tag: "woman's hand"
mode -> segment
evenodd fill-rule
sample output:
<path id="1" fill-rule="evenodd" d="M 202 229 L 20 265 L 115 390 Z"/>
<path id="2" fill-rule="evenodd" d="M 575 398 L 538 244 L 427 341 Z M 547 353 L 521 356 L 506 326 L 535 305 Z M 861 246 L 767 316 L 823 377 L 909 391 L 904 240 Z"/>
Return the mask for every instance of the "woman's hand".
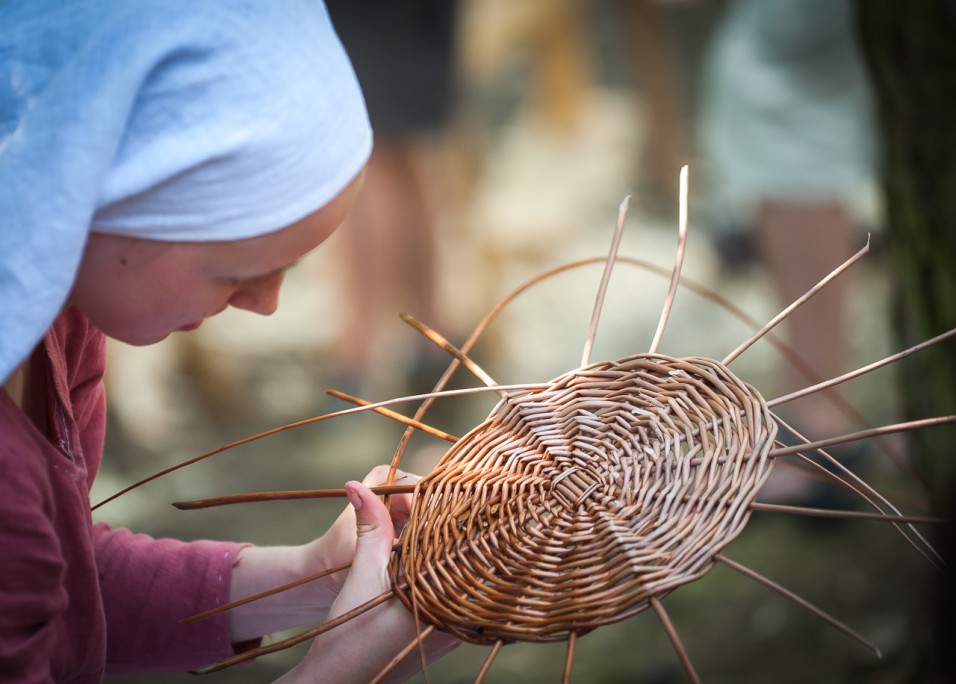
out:
<path id="1" fill-rule="evenodd" d="M 345 485 L 350 504 L 325 534 L 311 543 L 296 547 L 250 547 L 243 550 L 234 569 L 230 599 L 235 600 L 305 577 L 351 563 L 351 567 L 289 590 L 236 608 L 231 611 L 231 637 L 236 643 L 286 629 L 339 616 L 391 590 L 387 568 L 395 537 L 410 516 L 412 498 L 410 494 L 392 495 L 390 509 L 366 487 L 385 484 L 389 467 L 379 465 L 365 477 L 362 484 L 353 481 Z M 316 638 L 305 659 L 279 681 L 368 682 L 403 648 L 414 640 L 418 632 L 412 615 L 394 596 L 384 604 Z M 445 635 L 434 635 L 426 640 L 426 652 L 431 660 L 457 646 L 457 641 Z M 416 648 L 387 681 L 402 681 L 421 668 L 421 655 Z M 420 478 L 399 471 L 393 484 L 412 484 Z"/>
<path id="2" fill-rule="evenodd" d="M 230 601 L 235 601 L 351 563 L 356 549 L 356 519 L 352 506 L 348 506 L 324 535 L 312 542 L 301 546 L 256 546 L 244 548 L 240 553 L 233 571 L 230 589 Z M 346 569 L 299 586 L 234 608 L 230 612 L 230 637 L 235 644 L 276 632 L 324 620 L 349 574 Z M 411 496 L 405 495 L 392 500 L 398 527 L 407 520 Z M 388 471 L 387 466 L 378 466 L 363 479 L 368 484 L 378 485 L 385 482 Z M 415 482 L 418 478 L 400 473 L 409 482 Z"/>
<path id="3" fill-rule="evenodd" d="M 392 596 L 388 601 L 317 637 L 307 655 L 297 670 L 309 681 L 350 682 L 365 683 L 370 681 L 404 648 L 415 641 L 419 632 L 412 615 L 396 597 Z M 355 518 L 357 535 L 353 566 L 327 618 L 333 619 L 384 594 L 392 594 L 387 568 L 395 536 L 394 524 L 395 515 L 390 516 L 383 503 L 362 484 L 351 481 L 345 485 Z M 415 647 L 387 677 L 387 682 L 401 682 L 421 669 L 422 661 L 420 649 Z M 444 634 L 434 633 L 425 640 L 424 649 L 427 659 L 431 661 L 455 648 L 458 640 Z M 408 507 L 404 508 L 406 518 L 401 518 L 402 506 L 397 509 L 401 522 L 407 519 Z"/>
<path id="4" fill-rule="evenodd" d="M 325 534 L 313 542 L 305 549 L 307 565 L 313 568 L 315 572 L 350 563 L 356 551 L 356 511 L 354 504 L 344 510 Z M 388 509 L 395 538 L 399 535 L 411 513 L 412 494 L 397 494 L 390 497 L 390 505 Z M 386 484 L 389 467 L 383 465 L 375 467 L 362 481 L 367 488 Z M 341 572 L 333 574 L 325 588 L 332 592 L 325 608 L 331 607 L 349 572 Z M 399 485 L 415 484 L 420 478 L 416 475 L 397 470 L 392 484 Z M 351 487 L 346 485 L 347 494 Z"/>

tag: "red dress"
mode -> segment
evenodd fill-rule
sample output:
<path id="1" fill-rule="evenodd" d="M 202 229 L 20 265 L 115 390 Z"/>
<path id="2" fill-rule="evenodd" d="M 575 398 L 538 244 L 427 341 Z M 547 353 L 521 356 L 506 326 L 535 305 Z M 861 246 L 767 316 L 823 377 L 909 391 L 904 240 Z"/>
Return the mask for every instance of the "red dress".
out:
<path id="1" fill-rule="evenodd" d="M 45 435 L 0 389 L 0 682 L 101 682 L 103 675 L 191 669 L 232 655 L 225 614 L 185 626 L 177 620 L 227 602 L 232 569 L 241 544 L 204 541 L 189 543 L 149 537 L 91 522 L 89 490 L 100 463 L 105 427 L 105 404 L 102 378 L 105 365 L 105 337 L 74 310 L 68 310 L 58 318 L 42 342 L 49 396 Z"/>

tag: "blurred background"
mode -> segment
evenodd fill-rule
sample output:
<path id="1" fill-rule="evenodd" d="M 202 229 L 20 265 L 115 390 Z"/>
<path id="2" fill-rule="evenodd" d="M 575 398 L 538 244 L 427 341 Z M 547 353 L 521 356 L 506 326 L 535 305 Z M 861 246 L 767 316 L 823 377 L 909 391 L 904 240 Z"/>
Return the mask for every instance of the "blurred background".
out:
<path id="1" fill-rule="evenodd" d="M 229 310 L 197 330 L 144 349 L 111 344 L 108 377 L 111 419 L 104 465 L 93 493 L 94 502 L 151 473 L 257 432 L 347 406 L 324 393 L 335 388 L 374 401 L 431 389 L 449 360 L 397 317 L 405 310 L 459 346 L 498 299 L 547 268 L 607 253 L 621 200 L 631 198 L 621 253 L 670 270 L 676 249 L 679 168 L 690 166 L 690 230 L 683 275 L 729 300 L 761 325 L 870 240 L 870 254 L 780 331 L 821 379 L 858 367 L 899 349 L 891 331 L 888 278 L 875 161 L 878 151 L 872 96 L 853 36 L 850 4 L 828 0 L 519 0 L 329 2 L 329 8 L 366 91 L 377 144 L 358 203 L 342 229 L 288 274 L 279 312 L 266 320 Z M 884 653 L 882 660 L 777 594 L 721 567 L 663 601 L 705 682 L 900 682 L 921 670 L 931 618 L 925 603 L 930 567 L 888 524 L 808 519 L 758 512 L 728 554 L 812 601 L 872 639 Z M 97 518 L 159 536 L 238 539 L 261 544 L 298 544 L 320 535 L 343 506 L 342 502 L 280 502 L 181 513 L 170 501 L 249 491 L 336 487 L 391 459 L 403 427 L 368 412 L 296 429 L 224 453 L 155 481 L 97 510 Z M 471 356 L 500 383 L 544 381 L 578 366 L 602 270 L 598 264 L 550 278 L 521 296 L 495 320 Z M 587 635 L 579 642 L 573 681 L 670 683 L 687 681 L 655 615 L 647 613 Z M 647 350 L 658 322 L 669 278 L 621 264 L 613 276 L 591 359 L 618 358 Z M 756 329 L 710 300 L 683 288 L 677 297 L 660 351 L 675 356 L 724 357 Z M 923 491 L 881 448 L 907 459 L 901 439 L 833 450 L 909 510 L 919 511 Z M 488 681 L 560 682 L 565 645 L 516 644 L 502 650 Z M 770 345 L 760 342 L 732 364 L 733 371 L 771 398 L 807 384 Z M 900 419 L 892 367 L 850 383 L 840 392 L 872 426 Z M 812 439 L 859 429 L 818 395 L 781 412 Z M 844 505 L 830 488 L 780 466 L 766 494 L 767 500 L 808 505 Z M 481 421 L 494 404 L 490 397 L 442 399 L 427 421 L 459 436 Z M 205 679 L 211 682 L 268 682 L 301 657 L 301 647 Z M 431 682 L 473 682 L 488 650 L 466 645 L 430 670 Z M 425 474 L 443 454 L 446 444 L 417 434 L 402 467 Z M 134 678 L 143 682 L 196 681 L 186 674 Z M 459 370 L 453 386 L 479 385 Z"/>

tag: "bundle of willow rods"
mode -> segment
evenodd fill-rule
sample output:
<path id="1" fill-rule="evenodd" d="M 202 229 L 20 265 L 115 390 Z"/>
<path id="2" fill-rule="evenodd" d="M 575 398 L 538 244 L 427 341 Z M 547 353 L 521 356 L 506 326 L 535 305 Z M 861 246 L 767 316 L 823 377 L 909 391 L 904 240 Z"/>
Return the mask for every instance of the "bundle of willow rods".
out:
<path id="1" fill-rule="evenodd" d="M 423 620 L 468 642 L 561 641 L 634 615 L 679 586 L 698 579 L 714 565 L 714 556 L 741 533 L 750 515 L 749 507 L 773 468 L 769 454 L 778 427 L 761 395 L 717 361 L 701 358 L 674 358 L 657 354 L 642 354 L 615 361 L 595 363 L 562 375 L 540 390 L 507 392 L 488 418 L 449 450 L 431 473 L 417 484 L 412 515 L 390 567 L 393 584 L 403 602 Z"/>

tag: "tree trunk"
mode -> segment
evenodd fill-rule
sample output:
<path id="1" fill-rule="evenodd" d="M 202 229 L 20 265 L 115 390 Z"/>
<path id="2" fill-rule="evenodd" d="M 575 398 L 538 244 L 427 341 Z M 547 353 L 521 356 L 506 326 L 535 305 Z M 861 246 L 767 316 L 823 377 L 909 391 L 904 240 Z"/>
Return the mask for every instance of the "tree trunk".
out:
<path id="1" fill-rule="evenodd" d="M 860 43 L 871 74 L 878 111 L 883 158 L 881 180 L 885 209 L 888 249 L 894 272 L 893 328 L 901 349 L 956 327 L 956 38 L 956 0 L 856 0 Z M 903 361 L 899 370 L 899 392 L 903 409 L 909 419 L 956 414 L 956 340 L 950 339 Z M 933 485 L 939 510 L 952 520 L 956 495 L 956 425 L 924 430 L 911 435 L 913 450 Z M 944 682 L 956 679 L 956 666 L 950 643 L 956 606 L 952 569 L 955 562 L 952 524 L 936 540 L 950 568 L 934 601 L 937 615 L 937 651 Z"/>

